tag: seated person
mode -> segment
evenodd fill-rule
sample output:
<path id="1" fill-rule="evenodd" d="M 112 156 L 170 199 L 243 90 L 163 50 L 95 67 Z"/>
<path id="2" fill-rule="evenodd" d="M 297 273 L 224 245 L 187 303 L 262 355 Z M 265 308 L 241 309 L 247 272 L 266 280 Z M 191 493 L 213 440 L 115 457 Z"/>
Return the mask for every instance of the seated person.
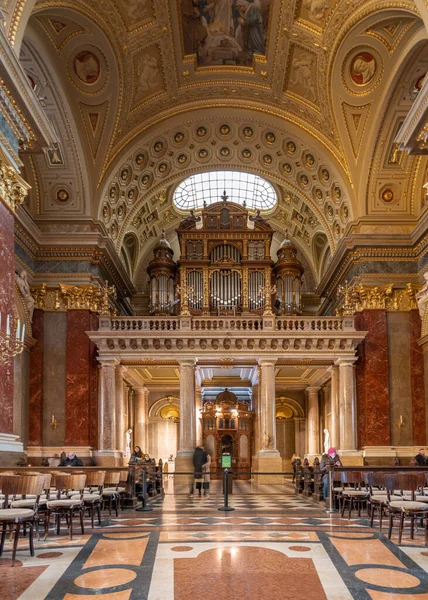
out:
<path id="1" fill-rule="evenodd" d="M 62 459 L 59 466 L 64 467 L 79 467 L 83 466 L 83 462 L 78 458 L 74 452 L 70 452 L 67 457 L 63 458 Z"/>
<path id="2" fill-rule="evenodd" d="M 135 464 L 140 462 L 143 457 L 143 454 L 141 449 L 139 446 L 135 446 L 134 449 L 134 450 L 130 458 L 129 464 Z"/>
<path id="3" fill-rule="evenodd" d="M 415 457 L 414 459 L 416 467 L 417 466 L 428 466 L 428 458 L 425 454 L 425 449 L 421 448 L 418 453 Z"/>
<path id="4" fill-rule="evenodd" d="M 324 500 L 326 500 L 328 496 L 328 477 L 327 472 L 333 467 L 337 467 L 342 466 L 342 464 L 339 456 L 336 452 L 336 448 L 329 448 L 328 454 L 323 454 L 320 465 L 320 472 L 324 473 L 322 478 L 323 484 L 323 492 Z"/>

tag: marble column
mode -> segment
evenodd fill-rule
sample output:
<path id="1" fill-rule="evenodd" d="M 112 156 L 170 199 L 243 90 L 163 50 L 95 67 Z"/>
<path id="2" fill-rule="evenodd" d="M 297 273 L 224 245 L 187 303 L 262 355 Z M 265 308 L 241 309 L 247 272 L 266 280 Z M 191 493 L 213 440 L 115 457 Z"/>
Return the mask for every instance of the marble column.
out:
<path id="1" fill-rule="evenodd" d="M 196 385 L 195 374 L 195 359 L 179 359 L 180 371 L 180 431 L 179 448 L 175 462 L 175 470 L 178 472 L 186 472 L 190 475 L 178 476 L 174 477 L 174 484 L 187 484 L 191 489 L 193 480 L 193 462 L 192 458 L 196 444 L 196 422 L 195 399 L 195 389 Z"/>
<path id="2" fill-rule="evenodd" d="M 116 409 L 115 407 L 116 431 L 115 435 L 116 443 L 116 449 L 120 452 L 124 453 L 126 444 L 125 435 L 126 430 L 125 425 L 125 412 L 126 414 L 125 404 L 123 375 L 126 370 L 126 368 L 121 365 L 115 367 L 115 401 Z"/>
<path id="3" fill-rule="evenodd" d="M 116 454 L 115 450 L 116 446 L 116 424 L 115 371 L 118 361 L 114 359 L 105 359 L 101 360 L 100 379 L 99 418 L 99 449 L 96 455 L 96 464 L 106 466 L 115 464 L 115 460 Z"/>
<path id="4" fill-rule="evenodd" d="M 195 393 L 195 407 L 196 429 L 196 445 L 201 446 L 203 443 L 202 419 L 201 415 L 202 403 L 202 390 L 200 386 L 196 386 Z"/>
<path id="5" fill-rule="evenodd" d="M 147 453 L 149 445 L 148 444 L 148 396 L 149 392 L 147 388 L 143 387 L 138 388 L 134 388 L 135 396 L 135 420 L 134 443 L 142 448 L 143 453 Z"/>
<path id="6" fill-rule="evenodd" d="M 320 388 L 315 386 L 306 388 L 308 403 L 308 414 L 307 418 L 308 424 L 308 453 L 312 458 L 320 453 L 320 442 L 319 419 L 319 392 Z"/>
<path id="7" fill-rule="evenodd" d="M 357 359 L 338 359 L 337 363 L 339 366 L 339 394 L 340 416 L 340 453 L 356 451 L 357 447 L 356 432 L 356 398 L 355 381 L 354 364 Z"/>
<path id="8" fill-rule="evenodd" d="M 329 370 L 331 371 L 331 420 L 330 443 L 332 447 L 339 448 L 340 442 L 340 432 L 339 399 L 339 367 L 336 365 L 332 365 Z"/>
<path id="9" fill-rule="evenodd" d="M 257 383 L 254 383 L 252 387 L 252 409 L 255 414 L 255 418 L 253 424 L 253 446 L 251 450 L 253 455 L 257 450 L 257 443 L 260 437 L 260 419 L 259 408 L 260 404 L 259 397 L 259 379 L 257 379 Z M 258 370 L 261 369 L 257 366 Z"/>
<path id="10" fill-rule="evenodd" d="M 256 443 L 256 455 L 253 460 L 255 470 L 261 472 L 273 473 L 282 471 L 282 460 L 276 446 L 276 405 L 275 382 L 275 370 L 276 358 L 268 358 L 264 359 L 259 359 L 260 374 L 259 389 L 259 403 L 258 414 L 260 421 Z M 271 475 L 256 475 L 255 479 L 256 483 L 263 484 L 278 484 L 282 482 L 279 476 Z"/>
<path id="11" fill-rule="evenodd" d="M 195 391 L 195 370 L 194 372 L 195 363 L 194 359 L 178 360 L 180 367 L 180 446 L 179 453 L 186 453 L 193 452 L 196 444 Z"/>

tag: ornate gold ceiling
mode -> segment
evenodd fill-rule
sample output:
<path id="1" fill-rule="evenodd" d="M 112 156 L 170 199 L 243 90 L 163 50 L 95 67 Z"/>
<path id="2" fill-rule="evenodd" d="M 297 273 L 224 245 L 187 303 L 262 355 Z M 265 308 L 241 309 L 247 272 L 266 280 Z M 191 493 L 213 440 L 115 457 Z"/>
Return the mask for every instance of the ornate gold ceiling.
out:
<path id="1" fill-rule="evenodd" d="M 281 199 L 272 221 L 279 232 L 289 229 L 313 269 L 316 282 L 322 275 L 323 267 L 318 245 L 320 233 L 325 237 L 324 252 L 334 253 L 350 223 L 366 218 L 376 219 L 377 227 L 393 218 L 414 221 L 420 212 L 426 160 L 399 153 L 394 140 L 421 87 L 428 65 L 426 52 L 428 9 L 421 0 L 266 0 L 227 2 L 217 0 L 208 7 L 197 0 L 39 0 L 3 0 L 3 10 L 9 33 L 36 94 L 58 134 L 58 144 L 42 155 L 27 155 L 26 174 L 31 183 L 30 208 L 37 220 L 91 219 L 100 222 L 119 252 L 128 233 L 135 236 L 134 274 L 162 227 L 172 231 L 180 218 L 171 205 L 171 191 L 179 180 L 196 170 L 226 168 L 250 170 L 272 181 Z"/>

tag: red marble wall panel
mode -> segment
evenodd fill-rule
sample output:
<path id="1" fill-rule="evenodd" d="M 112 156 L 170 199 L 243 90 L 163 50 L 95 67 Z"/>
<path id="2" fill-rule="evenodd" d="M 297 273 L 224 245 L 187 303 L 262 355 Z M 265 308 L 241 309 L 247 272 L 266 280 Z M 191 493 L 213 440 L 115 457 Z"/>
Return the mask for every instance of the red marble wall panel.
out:
<path id="1" fill-rule="evenodd" d="M 381 310 L 367 310 L 362 313 L 359 324 L 360 329 L 368 331 L 364 344 L 362 364 L 357 372 L 357 384 L 360 388 L 357 393 L 358 407 L 358 429 L 362 439 L 359 440 L 359 446 L 387 446 L 391 445 L 390 424 L 389 372 L 386 312 Z"/>
<path id="2" fill-rule="evenodd" d="M 6 314 L 13 315 L 14 293 L 14 216 L 0 200 L 0 311 L 2 314 L 2 329 L 5 329 L 5 324 Z M 0 432 L 13 434 L 13 360 L 4 365 L 0 365 Z"/>
<path id="3" fill-rule="evenodd" d="M 66 364 L 66 408 L 65 431 L 65 445 L 97 447 L 97 375 L 96 348 L 85 333 L 97 325 L 97 318 L 88 311 L 78 310 L 69 310 L 67 315 Z"/>
<path id="4" fill-rule="evenodd" d="M 413 445 L 426 445 L 426 422 L 425 399 L 424 362 L 422 347 L 417 344 L 421 336 L 421 322 L 418 309 L 410 311 L 410 357 L 411 379 L 412 415 L 412 423 Z"/>
<path id="5" fill-rule="evenodd" d="M 66 406 L 65 445 L 89 446 L 89 356 L 89 345 L 90 341 L 85 332 L 89 330 L 91 325 L 91 315 L 89 311 L 71 310 L 67 312 L 66 360 Z"/>
<path id="6" fill-rule="evenodd" d="M 90 378 L 89 399 L 89 422 L 90 426 L 89 433 L 89 438 L 90 446 L 95 449 L 99 448 L 98 441 L 98 375 L 99 371 L 97 358 L 97 351 L 96 344 L 90 341 L 89 348 L 89 374 Z M 91 330 L 98 330 L 98 317 L 92 313 L 91 318 Z"/>
<path id="7" fill-rule="evenodd" d="M 43 366 L 44 358 L 44 312 L 39 309 L 35 309 L 33 314 L 32 331 L 32 335 L 36 342 L 31 351 L 30 360 L 30 375 L 29 398 L 29 446 L 39 446 L 43 445 L 43 374 L 44 370 Z"/>
<path id="8" fill-rule="evenodd" d="M 356 363 L 356 385 L 357 407 L 357 447 L 362 449 L 366 444 L 366 431 L 365 427 L 366 415 L 365 392 L 365 344 L 363 340 L 357 347 L 357 353 L 358 359 Z M 365 331 L 364 322 L 364 317 L 362 313 L 358 313 L 355 318 L 355 328 L 360 331 Z"/>

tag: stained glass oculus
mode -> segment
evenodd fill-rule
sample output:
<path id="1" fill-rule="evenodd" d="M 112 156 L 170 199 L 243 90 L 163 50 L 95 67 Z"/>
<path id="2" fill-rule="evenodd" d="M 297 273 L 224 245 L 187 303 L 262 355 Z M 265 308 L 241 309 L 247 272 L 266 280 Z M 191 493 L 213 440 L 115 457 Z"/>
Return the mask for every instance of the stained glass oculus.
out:
<path id="1" fill-rule="evenodd" d="M 268 181 L 254 174 L 234 171 L 211 171 L 193 175 L 186 179 L 178 185 L 174 193 L 173 202 L 180 210 L 201 209 L 204 205 L 204 201 L 208 205 L 221 201 L 225 190 L 229 201 L 246 206 L 248 209 L 266 211 L 270 210 L 277 205 L 277 197 L 274 188 Z"/>

